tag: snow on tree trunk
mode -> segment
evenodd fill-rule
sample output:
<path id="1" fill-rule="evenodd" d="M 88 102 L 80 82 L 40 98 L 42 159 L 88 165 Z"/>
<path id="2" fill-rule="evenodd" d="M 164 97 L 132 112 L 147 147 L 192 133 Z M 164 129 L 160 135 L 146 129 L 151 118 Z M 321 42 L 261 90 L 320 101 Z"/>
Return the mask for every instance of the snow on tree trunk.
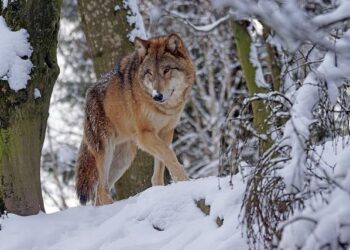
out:
<path id="1" fill-rule="evenodd" d="M 47 122 L 49 103 L 53 87 L 59 72 L 56 59 L 57 37 L 61 1 L 31 0 L 10 1 L 5 9 L 0 9 L 0 13 L 10 30 L 15 31 L 26 29 L 29 35 L 28 39 L 32 50 L 30 59 L 33 66 L 30 76 L 19 79 L 20 89 L 16 88 L 9 82 L 11 70 L 6 71 L 7 77 L 0 76 L 0 85 L 1 89 L 0 96 L 0 205 L 2 199 L 6 210 L 12 213 L 23 215 L 35 214 L 44 209 L 40 180 L 40 156 Z M 19 54 L 21 60 L 28 60 L 28 56 Z M 15 72 L 23 74 L 24 72 L 17 68 Z M 1 36 L 0 41 L 7 38 Z M 24 82 L 30 78 L 27 84 Z"/>
<path id="2" fill-rule="evenodd" d="M 139 26 L 140 22 L 137 18 L 137 13 L 135 13 L 135 1 L 128 2 L 120 0 L 78 0 L 80 14 L 82 18 L 82 24 L 85 35 L 92 54 L 95 72 L 98 77 L 102 74 L 108 72 L 114 67 L 116 63 L 133 50 L 133 44 L 127 39 L 131 39 L 136 35 L 141 35 L 142 30 Z M 123 199 L 132 196 L 145 189 L 151 186 L 151 178 L 153 171 L 153 157 L 139 149 L 135 160 L 130 168 L 116 184 L 117 194 L 117 199 Z"/>

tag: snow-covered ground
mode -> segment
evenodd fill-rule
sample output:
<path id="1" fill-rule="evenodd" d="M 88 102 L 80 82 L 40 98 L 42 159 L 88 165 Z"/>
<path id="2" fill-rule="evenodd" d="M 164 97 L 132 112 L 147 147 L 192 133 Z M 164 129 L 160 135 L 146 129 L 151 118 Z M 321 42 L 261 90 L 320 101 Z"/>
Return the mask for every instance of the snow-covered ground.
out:
<path id="1" fill-rule="evenodd" d="M 243 238 L 238 216 L 241 208 L 245 185 L 242 181 L 242 177 L 238 175 L 233 178 L 233 189 L 229 184 L 229 179 L 212 177 L 169 185 L 164 187 L 152 187 L 137 196 L 102 207 L 92 207 L 92 206 L 72 208 L 61 212 L 24 217 L 17 216 L 12 214 L 0 221 L 2 228 L 0 232 L 0 250 L 21 249 L 109 249 L 118 250 L 123 249 L 133 250 L 140 249 L 144 250 L 167 249 L 227 249 L 244 250 L 248 248 Z M 206 215 L 198 208 L 196 202 L 201 199 L 205 199 L 207 205 L 210 205 L 210 214 Z M 216 222 L 218 218 L 223 219 L 223 223 L 220 227 Z M 219 180 L 221 189 L 217 188 Z"/>

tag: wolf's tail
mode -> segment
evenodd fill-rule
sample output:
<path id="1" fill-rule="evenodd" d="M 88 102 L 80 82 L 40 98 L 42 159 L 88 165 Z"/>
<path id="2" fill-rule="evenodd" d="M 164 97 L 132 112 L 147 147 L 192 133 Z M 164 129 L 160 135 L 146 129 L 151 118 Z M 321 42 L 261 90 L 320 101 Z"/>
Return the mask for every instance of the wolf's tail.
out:
<path id="1" fill-rule="evenodd" d="M 80 149 L 79 154 L 76 165 L 76 177 L 75 175 L 76 183 L 76 192 L 81 204 L 84 205 L 93 198 L 95 186 L 96 186 L 98 178 L 98 174 L 97 170 L 95 157 L 93 155 L 86 144 L 86 143 L 82 142 Z"/>

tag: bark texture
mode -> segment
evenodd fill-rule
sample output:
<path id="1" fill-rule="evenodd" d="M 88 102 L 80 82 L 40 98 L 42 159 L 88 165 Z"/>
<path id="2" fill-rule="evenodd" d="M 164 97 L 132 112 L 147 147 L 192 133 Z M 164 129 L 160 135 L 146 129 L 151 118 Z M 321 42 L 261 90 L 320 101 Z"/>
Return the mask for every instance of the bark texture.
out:
<path id="1" fill-rule="evenodd" d="M 98 77 L 102 74 L 111 70 L 118 61 L 133 50 L 133 44 L 128 41 L 127 35 L 132 28 L 127 21 L 126 15 L 128 11 L 123 8 L 123 0 L 78 0 L 79 11 L 81 16 L 83 29 L 89 46 L 94 65 L 95 72 Z M 117 199 L 123 199 L 134 195 L 142 191 L 151 186 L 151 177 L 153 173 L 153 157 L 139 149 L 135 160 L 130 168 L 116 184 Z M 117 5 L 121 8 L 115 11 Z"/>
<path id="2" fill-rule="evenodd" d="M 30 35 L 29 41 L 33 49 L 31 60 L 34 65 L 31 74 L 31 79 L 28 83 L 27 88 L 16 92 L 9 88 L 7 81 L 0 81 L 0 181 L 0 196 L 7 211 L 21 215 L 37 214 L 40 210 L 44 211 L 40 180 L 40 157 L 46 129 L 50 99 L 53 87 L 59 73 L 56 57 L 58 27 L 59 23 L 61 0 L 17 0 L 10 2 L 5 10 L 0 10 L 0 15 L 4 16 L 8 26 L 13 30 L 26 29 Z M 34 91 L 36 87 L 41 93 L 41 98 L 34 99 Z"/>
<path id="3" fill-rule="evenodd" d="M 267 49 L 268 55 L 268 60 L 271 71 L 271 74 L 273 91 L 280 91 L 281 89 L 281 67 L 279 63 L 278 54 L 276 47 L 273 47 L 270 43 L 266 42 L 268 39 L 271 30 L 267 25 L 263 25 L 263 37 L 265 41 Z"/>
<path id="4" fill-rule="evenodd" d="M 133 45 L 128 41 L 127 36 L 132 27 L 128 24 L 126 16 L 127 12 L 122 6 L 123 6 L 122 0 L 78 0 L 78 4 L 83 28 L 94 64 L 94 69 L 98 78 L 102 74 L 108 72 L 115 66 L 116 62 L 132 51 Z M 119 10 L 115 11 L 115 6 L 120 6 Z"/>

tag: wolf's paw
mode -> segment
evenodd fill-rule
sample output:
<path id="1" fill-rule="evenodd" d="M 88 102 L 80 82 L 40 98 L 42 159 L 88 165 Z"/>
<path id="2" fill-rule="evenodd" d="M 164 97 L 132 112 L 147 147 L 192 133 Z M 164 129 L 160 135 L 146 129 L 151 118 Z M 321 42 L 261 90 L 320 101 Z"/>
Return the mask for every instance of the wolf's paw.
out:
<path id="1" fill-rule="evenodd" d="M 183 176 L 179 178 L 178 177 L 176 181 L 186 181 L 190 180 L 188 176 L 186 175 L 187 176 Z"/>
<path id="2" fill-rule="evenodd" d="M 152 186 L 164 186 L 164 178 L 153 178 L 152 176 L 151 183 L 152 181 Z"/>
<path id="3" fill-rule="evenodd" d="M 113 203 L 113 200 L 112 199 L 108 200 L 110 199 L 106 200 L 102 200 L 104 201 L 99 200 L 95 202 L 95 206 L 99 206 L 108 205 Z"/>
<path id="4" fill-rule="evenodd" d="M 189 179 L 189 178 L 186 172 L 184 170 L 180 173 L 178 173 L 175 177 L 174 175 L 174 179 L 176 182 L 181 181 L 188 181 Z"/>
<path id="5" fill-rule="evenodd" d="M 106 194 L 105 196 L 99 197 L 97 197 L 95 202 L 95 206 L 99 206 L 111 204 L 113 203 L 113 199 L 108 195 L 108 197 Z"/>

